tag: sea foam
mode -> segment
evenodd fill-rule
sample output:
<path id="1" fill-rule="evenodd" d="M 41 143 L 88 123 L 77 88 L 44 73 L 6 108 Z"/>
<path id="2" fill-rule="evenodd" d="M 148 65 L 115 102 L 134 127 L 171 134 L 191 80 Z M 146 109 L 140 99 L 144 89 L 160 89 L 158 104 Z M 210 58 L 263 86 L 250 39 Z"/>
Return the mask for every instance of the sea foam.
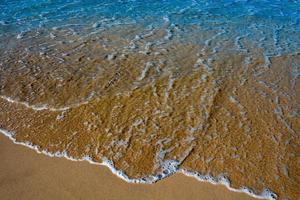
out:
<path id="1" fill-rule="evenodd" d="M 207 182 L 216 185 L 222 185 L 226 186 L 230 190 L 236 192 L 240 192 L 245 193 L 255 198 L 259 199 L 263 199 L 276 200 L 278 196 L 273 192 L 268 189 L 264 189 L 261 194 L 257 194 L 247 187 L 235 188 L 230 187 L 230 181 L 227 177 L 222 174 L 216 177 L 214 177 L 209 174 L 204 175 L 198 172 L 184 169 L 178 166 L 178 161 L 172 160 L 165 161 L 162 165 L 162 169 L 163 169 L 161 173 L 141 178 L 131 178 L 123 171 L 119 169 L 115 168 L 114 163 L 110 160 L 104 157 L 101 163 L 93 161 L 91 157 L 87 156 L 83 156 L 82 158 L 76 158 L 69 156 L 67 152 L 61 152 L 51 153 L 45 150 L 40 150 L 39 146 L 33 144 L 28 142 L 18 142 L 14 137 L 15 133 L 4 129 L 0 127 L 0 132 L 11 140 L 16 144 L 25 146 L 36 151 L 37 153 L 52 157 L 65 158 L 72 161 L 86 161 L 92 164 L 96 165 L 105 166 L 109 168 L 114 175 L 125 181 L 129 183 L 146 184 L 152 184 L 157 182 L 176 173 L 181 173 L 189 177 L 195 178 L 199 181 L 203 182 Z"/>

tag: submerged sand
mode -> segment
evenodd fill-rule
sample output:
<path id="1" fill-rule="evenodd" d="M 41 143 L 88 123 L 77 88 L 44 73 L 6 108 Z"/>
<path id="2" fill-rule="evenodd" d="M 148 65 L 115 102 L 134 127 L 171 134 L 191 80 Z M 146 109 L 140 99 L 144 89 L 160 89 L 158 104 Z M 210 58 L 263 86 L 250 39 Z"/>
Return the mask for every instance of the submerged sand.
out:
<path id="1" fill-rule="evenodd" d="M 130 45 L 129 41 L 114 38 L 113 34 L 107 34 L 107 40 L 119 42 L 108 48 L 101 37 L 90 38 L 84 41 L 80 40 L 69 45 L 56 44 L 56 47 L 46 52 L 25 49 L 31 44 L 41 44 L 41 40 L 34 43 L 31 39 L 3 55 L 1 66 L 0 128 L 9 131 L 10 136 L 20 142 L 35 146 L 41 151 L 61 154 L 77 159 L 87 158 L 95 162 L 102 163 L 104 159 L 113 162 L 115 168 L 123 171 L 129 178 L 149 182 L 158 180 L 162 174 L 170 175 L 174 170 L 183 169 L 214 177 L 225 176 L 229 179 L 233 188 L 239 189 L 246 186 L 259 195 L 267 188 L 281 198 L 299 199 L 300 193 L 299 155 L 300 137 L 300 118 L 299 53 L 266 57 L 262 49 L 248 45 L 247 51 L 235 51 L 236 47 L 225 39 L 211 46 L 223 47 L 223 51 L 186 42 L 177 42 L 151 47 L 147 47 L 147 41 L 141 44 L 137 42 L 142 50 L 127 51 L 118 49 L 118 55 L 109 54 L 114 47 Z M 154 41 L 159 32 L 151 36 Z"/>

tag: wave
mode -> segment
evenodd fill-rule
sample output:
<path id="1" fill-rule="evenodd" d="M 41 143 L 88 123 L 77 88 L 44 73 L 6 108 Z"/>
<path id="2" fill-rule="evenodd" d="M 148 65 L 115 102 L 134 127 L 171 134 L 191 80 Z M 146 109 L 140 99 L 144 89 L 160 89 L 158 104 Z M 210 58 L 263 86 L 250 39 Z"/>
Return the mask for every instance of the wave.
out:
<path id="1" fill-rule="evenodd" d="M 92 164 L 96 165 L 105 166 L 109 168 L 111 172 L 121 179 L 129 183 L 146 184 L 151 184 L 155 183 L 176 173 L 181 173 L 189 177 L 193 177 L 199 181 L 206 182 L 216 185 L 223 185 L 231 191 L 245 193 L 255 198 L 260 199 L 277 200 L 277 195 L 273 192 L 268 189 L 265 189 L 259 194 L 254 193 L 251 189 L 245 186 L 237 189 L 230 186 L 230 179 L 223 175 L 219 175 L 218 177 L 214 177 L 210 175 L 204 175 L 198 172 L 179 168 L 177 161 L 166 161 L 165 165 L 163 168 L 163 172 L 159 174 L 154 175 L 150 175 L 146 177 L 136 179 L 128 177 L 122 170 L 115 168 L 113 161 L 106 159 L 108 158 L 103 158 L 101 163 L 95 162 L 88 156 L 83 157 L 78 159 L 70 156 L 65 152 L 61 152 L 51 153 L 44 150 L 40 150 L 40 148 L 36 145 L 34 145 L 28 142 L 19 142 L 13 137 L 15 133 L 9 131 L 4 129 L 0 128 L 0 132 L 7 137 L 16 144 L 24 146 L 34 150 L 38 153 L 43 154 L 50 157 L 54 157 L 65 158 L 72 161 L 86 161 Z"/>

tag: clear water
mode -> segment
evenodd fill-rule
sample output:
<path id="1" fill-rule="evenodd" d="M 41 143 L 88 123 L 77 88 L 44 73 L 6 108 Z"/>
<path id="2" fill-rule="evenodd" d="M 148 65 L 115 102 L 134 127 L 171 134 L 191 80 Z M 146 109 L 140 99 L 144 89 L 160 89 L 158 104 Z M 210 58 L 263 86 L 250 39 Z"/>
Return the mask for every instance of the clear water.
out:
<path id="1" fill-rule="evenodd" d="M 300 0 L 225 0 L 221 1 L 187 0 L 104 0 L 100 1 L 50 0 L 1 0 L 0 5 L 0 98 L 0 130 L 17 142 L 51 155 L 63 156 L 77 160 L 85 159 L 95 163 L 105 163 L 127 181 L 152 183 L 178 171 L 201 179 L 219 183 L 231 181 L 232 187 L 259 197 L 273 199 L 277 196 L 264 189 L 268 188 L 280 198 L 299 199 L 300 195 L 299 155 L 300 137 Z M 252 192 L 243 186 L 251 188 Z"/>
<path id="2" fill-rule="evenodd" d="M 107 29 L 114 25 L 121 29 L 129 24 L 140 25 L 147 27 L 151 26 L 153 29 L 166 28 L 166 26 L 177 26 L 184 29 L 187 26 L 197 26 L 200 32 L 210 31 L 219 32 L 225 30 L 224 40 L 234 40 L 238 37 L 252 41 L 257 45 L 263 47 L 266 52 L 271 55 L 286 54 L 300 51 L 300 2 L 291 0 L 253 1 L 233 1 L 229 0 L 225 1 L 192 1 L 188 0 L 182 1 L 169 0 L 161 1 L 154 1 L 150 0 L 146 1 L 137 0 L 125 1 L 70 1 L 48 1 L 44 0 L 38 1 L 21 1 L 3 0 L 0 5 L 0 17 L 1 21 L 0 26 L 0 35 L 13 35 L 24 34 L 28 31 L 35 31 L 46 28 L 49 29 L 56 27 L 73 28 L 79 35 L 82 29 Z M 191 38 L 194 43 L 204 44 L 206 38 Z M 183 32 L 181 36 L 183 39 L 189 36 L 189 32 Z"/>

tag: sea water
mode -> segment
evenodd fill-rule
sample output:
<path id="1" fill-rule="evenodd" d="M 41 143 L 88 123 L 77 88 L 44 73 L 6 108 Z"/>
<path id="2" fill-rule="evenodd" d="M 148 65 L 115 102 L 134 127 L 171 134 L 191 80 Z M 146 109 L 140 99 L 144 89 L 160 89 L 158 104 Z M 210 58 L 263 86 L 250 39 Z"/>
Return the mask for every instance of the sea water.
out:
<path id="1" fill-rule="evenodd" d="M 5 0 L 0 2 L 0 111 L 0 129 L 17 143 L 24 144 L 48 155 L 62 156 L 76 160 L 87 160 L 93 163 L 103 163 L 108 166 L 118 175 L 128 181 L 143 183 L 153 183 L 176 172 L 180 172 L 214 183 L 223 183 L 232 189 L 246 192 L 256 197 L 297 199 L 300 195 L 299 190 L 300 100 L 299 92 L 300 60 L 300 2 L 296 0 L 268 1 L 232 0 L 216 1 L 192 0 L 181 1 L 171 0 L 85 1 L 73 0 L 55 1 L 39 0 L 21 1 Z"/>

